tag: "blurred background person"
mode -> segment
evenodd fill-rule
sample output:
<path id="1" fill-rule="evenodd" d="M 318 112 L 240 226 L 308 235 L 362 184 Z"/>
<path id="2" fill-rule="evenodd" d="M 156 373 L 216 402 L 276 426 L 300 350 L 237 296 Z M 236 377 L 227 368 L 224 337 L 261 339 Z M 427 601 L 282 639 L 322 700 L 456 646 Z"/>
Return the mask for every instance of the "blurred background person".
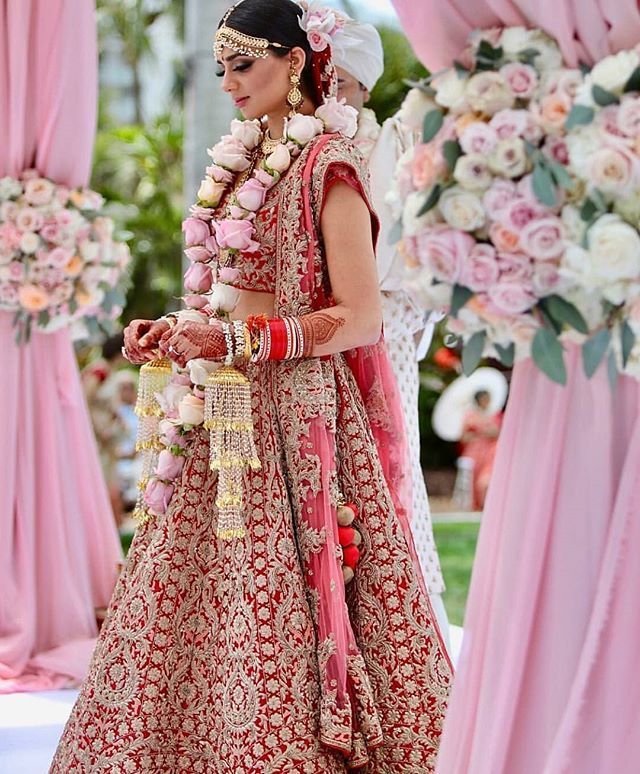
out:
<path id="1" fill-rule="evenodd" d="M 463 430 L 461 440 L 461 456 L 468 458 L 473 461 L 472 492 L 472 510 L 482 510 L 491 477 L 502 420 L 502 412 L 496 412 L 492 410 L 491 393 L 487 390 L 479 390 L 474 394 L 473 403 L 466 412 L 463 421 Z"/>

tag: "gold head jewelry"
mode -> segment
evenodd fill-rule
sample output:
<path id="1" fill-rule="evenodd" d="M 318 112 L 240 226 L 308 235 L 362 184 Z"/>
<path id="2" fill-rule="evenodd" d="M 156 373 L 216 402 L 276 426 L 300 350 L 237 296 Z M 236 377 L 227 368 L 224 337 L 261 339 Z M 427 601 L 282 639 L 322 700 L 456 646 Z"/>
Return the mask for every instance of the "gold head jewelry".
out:
<path id="1" fill-rule="evenodd" d="M 230 8 L 223 18 L 222 23 L 216 32 L 213 47 L 215 56 L 218 60 L 221 58 L 222 50 L 226 47 L 237 53 L 256 58 L 267 58 L 269 47 L 286 49 L 287 47 L 264 38 L 256 37 L 243 33 L 228 26 L 226 22 L 233 10 L 237 7 L 238 3 Z"/>

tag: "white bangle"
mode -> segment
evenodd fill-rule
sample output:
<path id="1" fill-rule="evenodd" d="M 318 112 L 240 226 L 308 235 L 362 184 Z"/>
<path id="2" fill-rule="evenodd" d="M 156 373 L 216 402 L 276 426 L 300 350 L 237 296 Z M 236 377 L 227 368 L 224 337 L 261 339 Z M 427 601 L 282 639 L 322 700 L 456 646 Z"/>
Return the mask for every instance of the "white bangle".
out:
<path id="1" fill-rule="evenodd" d="M 224 360 L 224 365 L 229 366 L 233 364 L 234 358 L 234 348 L 231 324 L 224 322 L 222 324 L 222 328 L 227 348 L 227 353 Z"/>

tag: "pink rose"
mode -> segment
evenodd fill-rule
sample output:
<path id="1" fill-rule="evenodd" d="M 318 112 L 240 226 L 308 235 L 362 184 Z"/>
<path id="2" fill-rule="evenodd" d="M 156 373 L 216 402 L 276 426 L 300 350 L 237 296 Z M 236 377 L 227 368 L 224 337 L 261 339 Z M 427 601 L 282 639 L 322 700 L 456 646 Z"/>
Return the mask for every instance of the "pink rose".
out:
<path id="1" fill-rule="evenodd" d="M 31 204 L 37 206 L 41 206 L 47 204 L 51 201 L 56 187 L 50 181 L 43 178 L 33 178 L 25 182 L 24 196 L 26 201 Z"/>
<path id="2" fill-rule="evenodd" d="M 573 70 L 564 68 L 546 73 L 544 84 L 544 95 L 552 94 L 573 100 L 579 87 L 583 84 L 583 76 L 578 69 Z"/>
<path id="3" fill-rule="evenodd" d="M 16 249 L 20 245 L 21 233 L 12 223 L 0 223 L 0 249 L 9 252 Z"/>
<path id="4" fill-rule="evenodd" d="M 8 273 L 11 280 L 16 281 L 22 281 L 25 275 L 25 269 L 24 264 L 18 261 L 13 261 L 8 264 Z"/>
<path id="5" fill-rule="evenodd" d="M 618 127 L 621 133 L 628 137 L 635 139 L 640 133 L 640 98 L 636 96 L 631 97 L 624 97 L 621 104 L 617 115 Z"/>
<path id="6" fill-rule="evenodd" d="M 160 421 L 159 426 L 159 432 L 163 439 L 163 442 L 168 446 L 177 446 L 182 449 L 186 447 L 188 443 L 188 439 L 187 436 L 181 433 L 180 428 L 168 420 L 165 419 Z"/>
<path id="7" fill-rule="evenodd" d="M 569 153 L 567 144 L 565 139 L 561 137 L 548 136 L 544 144 L 542 149 L 545 154 L 555 161 L 565 166 L 569 165 Z"/>
<path id="8" fill-rule="evenodd" d="M 187 246 L 202 245 L 210 234 L 210 230 L 208 224 L 199 218 L 189 217 L 182 222 L 182 230 L 185 235 L 185 242 Z"/>
<path id="9" fill-rule="evenodd" d="M 415 150 L 412 163 L 412 179 L 414 187 L 420 190 L 429 188 L 435 183 L 437 179 L 446 169 L 446 165 L 442 156 L 436 149 L 433 144 L 421 144 Z"/>
<path id="10" fill-rule="evenodd" d="M 218 277 L 219 281 L 228 284 L 232 284 L 238 280 L 241 274 L 240 270 L 236 268 L 230 267 L 222 267 L 218 272 Z"/>
<path id="11" fill-rule="evenodd" d="M 557 289 L 561 280 L 558 267 L 554 262 L 540 262 L 535 265 L 532 280 L 533 290 L 538 297 L 543 297 L 554 293 Z"/>
<path id="12" fill-rule="evenodd" d="M 254 178 L 266 188 L 271 188 L 275 184 L 277 180 L 277 176 L 269 174 L 265 169 L 259 168 L 254 171 Z"/>
<path id="13" fill-rule="evenodd" d="M 327 34 L 320 32 L 317 30 L 309 30 L 307 34 L 307 38 L 310 46 L 313 51 L 320 52 L 326 49 L 331 42 L 331 37 Z"/>
<path id="14" fill-rule="evenodd" d="M 529 65 L 516 62 L 512 62 L 503 66 L 499 71 L 513 93 L 518 98 L 530 98 L 534 93 L 538 83 L 538 78 L 536 70 Z"/>
<path id="15" fill-rule="evenodd" d="M 496 256 L 495 248 L 487 244 L 476 244 L 471 250 L 464 264 L 460 279 L 460 283 L 475 292 L 486 291 L 498 280 L 499 272 Z"/>
<path id="16" fill-rule="evenodd" d="M 213 283 L 213 278 L 211 268 L 205 264 L 197 262 L 191 264 L 184 275 L 184 288 L 193 292 L 204 293 L 209 291 Z"/>
<path id="17" fill-rule="evenodd" d="M 499 221 L 512 231 L 519 232 L 531 221 L 540 217 L 543 213 L 542 205 L 537 205 L 522 197 L 509 203 L 499 215 Z"/>
<path id="18" fill-rule="evenodd" d="M 203 262 L 208 262 L 212 258 L 212 254 L 206 247 L 200 246 L 193 246 L 184 250 L 184 252 L 190 262 L 194 263 Z"/>
<path id="19" fill-rule="evenodd" d="M 316 110 L 315 114 L 324 124 L 326 132 L 333 133 L 340 133 L 348 137 L 353 137 L 356 133 L 358 129 L 358 113 L 356 109 L 342 101 L 339 101 L 334 97 L 328 99 Z"/>
<path id="20" fill-rule="evenodd" d="M 59 239 L 61 235 L 60 225 L 54 220 L 52 221 L 48 221 L 41 227 L 40 232 L 41 237 L 46 241 L 52 243 L 56 243 Z"/>
<path id="21" fill-rule="evenodd" d="M 198 205 L 192 205 L 189 210 L 191 215 L 195 218 L 207 222 L 211 220 L 215 212 L 215 210 L 209 207 L 205 207 Z"/>
<path id="22" fill-rule="evenodd" d="M 528 111 L 522 110 L 505 109 L 494 115 L 489 124 L 494 130 L 499 140 L 508 139 L 512 137 L 521 137 L 527 128 L 529 115 Z"/>
<path id="23" fill-rule="evenodd" d="M 18 302 L 18 284 L 0 282 L 0 303 L 7 305 L 15 306 Z"/>
<path id="24" fill-rule="evenodd" d="M 516 184 L 510 180 L 496 179 L 488 190 L 483 194 L 483 205 L 488 215 L 491 220 L 496 220 L 506 208 L 516 197 Z"/>
<path id="25" fill-rule="evenodd" d="M 254 252 L 259 249 L 260 245 L 252 239 L 254 232 L 253 224 L 249 221 L 245 220 L 221 220 L 214 223 L 215 233 L 218 244 L 222 248 L 227 248 L 239 250 L 245 252 Z"/>
<path id="26" fill-rule="evenodd" d="M 215 164 L 212 164 L 206 168 L 206 174 L 212 178 L 217 183 L 229 184 L 233 182 L 234 178 L 233 172 Z M 212 150 L 207 152 L 211 155 Z"/>
<path id="27" fill-rule="evenodd" d="M 22 231 L 38 231 L 43 224 L 44 220 L 42 214 L 34 208 L 28 207 L 23 207 L 18 212 L 16 216 L 16 226 Z"/>
<path id="28" fill-rule="evenodd" d="M 463 151 L 468 154 L 473 153 L 477 153 L 487 155 L 493 150 L 498 141 L 498 137 L 494 128 L 490 125 L 480 121 L 475 121 L 465 128 L 460 136 L 459 141 Z"/>
<path id="29" fill-rule="evenodd" d="M 620 137 L 624 135 L 619 126 L 619 111 L 620 109 L 618 105 L 610 105 L 603 108 L 597 115 L 597 122 L 604 131 L 614 136 Z"/>
<path id="30" fill-rule="evenodd" d="M 198 425 L 204 423 L 204 400 L 190 393 L 183 397 L 178 406 L 178 412 L 181 422 L 188 425 Z"/>
<path id="31" fill-rule="evenodd" d="M 71 192 L 69 188 L 65 186 L 58 185 L 55 192 L 55 199 L 60 205 L 65 206 L 69 201 Z"/>
<path id="32" fill-rule="evenodd" d="M 502 280 L 491 287 L 488 291 L 488 296 L 493 306 L 500 313 L 511 315 L 519 315 L 531 308 L 535 304 L 536 299 L 530 287 L 519 281 L 511 280 L 502 281 Z"/>
<path id="33" fill-rule="evenodd" d="M 236 198 L 240 207 L 253 212 L 257 211 L 263 205 L 267 191 L 265 187 L 260 182 L 254 178 L 250 178 L 236 191 Z"/>
<path id="34" fill-rule="evenodd" d="M 512 230 L 504 226 L 500 222 L 496 221 L 491 224 L 489 231 L 489 236 L 492 242 L 495 246 L 498 252 L 504 253 L 517 252 L 520 248 L 520 244 L 519 235 Z"/>
<path id="35" fill-rule="evenodd" d="M 533 272 L 533 267 L 532 262 L 529 256 L 523 253 L 514 253 L 504 254 L 498 253 L 498 267 L 500 271 L 500 280 L 513 280 L 524 281 L 531 279 Z"/>
<path id="36" fill-rule="evenodd" d="M 172 497 L 174 489 L 173 485 L 159 480 L 156 478 L 151 478 L 145 489 L 144 495 L 143 499 L 148 508 L 155 514 L 160 515 L 165 513 Z"/>
<path id="37" fill-rule="evenodd" d="M 442 225 L 425 229 L 417 235 L 416 249 L 420 262 L 430 270 L 435 278 L 452 284 L 458 281 L 464 262 L 475 244 L 475 239 L 468 233 Z"/>
<path id="38" fill-rule="evenodd" d="M 26 311 L 33 312 L 38 312 L 44 310 L 49 306 L 50 302 L 49 296 L 46 291 L 36 285 L 27 283 L 23 285 L 19 288 L 18 295 L 20 304 Z"/>
<path id="39" fill-rule="evenodd" d="M 215 165 L 232 172 L 241 172 L 246 170 L 250 165 L 249 153 L 243 144 L 230 136 L 226 136 L 223 140 L 214 147 L 209 153 Z M 226 183 L 226 181 L 215 181 L 217 182 Z"/>
<path id="40" fill-rule="evenodd" d="M 201 309 L 208 305 L 208 299 L 205 295 L 192 294 L 188 294 L 183 297 L 184 302 L 186 306 L 192 309 Z"/>
<path id="41" fill-rule="evenodd" d="M 5 223 L 8 221 L 14 220 L 19 210 L 19 207 L 17 203 L 13 201 L 6 201 L 1 203 L 0 204 L 0 222 L 4 221 Z"/>
<path id="42" fill-rule="evenodd" d="M 48 252 L 47 261 L 51 266 L 61 268 L 67 265 L 73 256 L 73 251 L 61 247 L 57 247 Z"/>
<path id="43" fill-rule="evenodd" d="M 181 455 L 174 455 L 169 449 L 164 449 L 159 453 L 156 471 L 156 476 L 160 479 L 167 481 L 175 480 L 180 474 L 184 465 L 185 458 Z"/>
<path id="44" fill-rule="evenodd" d="M 538 260 L 545 261 L 560 257 L 564 251 L 564 241 L 565 237 L 563 224 L 561 220 L 553 215 L 531 221 L 520 231 L 520 242 L 522 250 Z"/>

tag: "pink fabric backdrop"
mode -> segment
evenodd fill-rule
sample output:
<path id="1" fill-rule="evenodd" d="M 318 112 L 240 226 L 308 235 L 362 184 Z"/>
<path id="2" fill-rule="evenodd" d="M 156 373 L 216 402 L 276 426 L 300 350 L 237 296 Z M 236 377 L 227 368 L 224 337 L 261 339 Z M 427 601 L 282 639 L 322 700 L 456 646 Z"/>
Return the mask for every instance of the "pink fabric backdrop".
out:
<path id="1" fill-rule="evenodd" d="M 640 619 L 637 601 L 640 579 L 640 383 L 622 377 L 612 393 L 603 366 L 590 381 L 585 378 L 577 346 L 567 350 L 569 381 L 564 389 L 552 383 L 528 361 L 517 365 L 483 518 L 464 625 L 465 635 L 439 757 L 438 774 L 636 774 L 640 759 L 640 681 L 637 676 L 637 655 L 640 651 Z M 471 27 L 528 23 L 541 26 L 560 40 L 569 62 L 593 61 L 640 41 L 640 12 L 633 0 L 485 0 L 393 0 L 414 48 L 431 69 L 446 66 L 459 52 Z"/>
<path id="2" fill-rule="evenodd" d="M 588 62 L 596 61 L 623 48 L 635 46 L 640 40 L 640 17 L 637 7 L 637 0 L 392 0 L 403 27 L 417 55 L 428 68 L 434 70 L 449 66 L 461 51 L 471 30 L 499 25 L 510 26 L 538 26 L 557 39 L 568 62 L 574 67 L 581 60 Z"/>
<path id="3" fill-rule="evenodd" d="M 84 677 L 97 632 L 93 607 L 107 605 L 116 577 L 120 548 L 87 411 L 69 333 L 34 334 L 28 347 L 15 346 L 10 313 L 0 312 L 0 348 L 3 368 L 0 378 L 0 550 L 0 692 L 55 688 Z M 56 182 L 72 185 L 87 184 L 95 131 L 97 78 L 95 15 L 93 0 L 0 0 L 0 176 L 15 175 L 31 165 Z"/>

